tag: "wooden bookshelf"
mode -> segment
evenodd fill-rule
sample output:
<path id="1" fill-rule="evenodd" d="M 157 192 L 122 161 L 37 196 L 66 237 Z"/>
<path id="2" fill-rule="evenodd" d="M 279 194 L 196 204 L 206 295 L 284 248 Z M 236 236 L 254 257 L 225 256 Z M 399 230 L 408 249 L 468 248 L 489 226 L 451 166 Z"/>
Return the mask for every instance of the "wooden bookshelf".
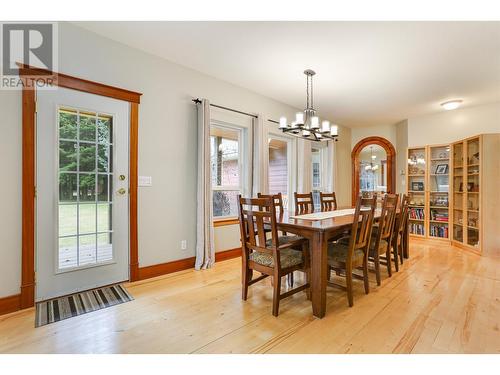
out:
<path id="1" fill-rule="evenodd" d="M 469 138 L 452 144 L 452 176 L 453 206 L 451 222 L 453 226 L 452 243 L 462 248 L 485 254 L 500 255 L 500 227 L 498 223 L 500 208 L 500 196 L 498 189 L 500 178 L 500 134 L 486 134 Z"/>

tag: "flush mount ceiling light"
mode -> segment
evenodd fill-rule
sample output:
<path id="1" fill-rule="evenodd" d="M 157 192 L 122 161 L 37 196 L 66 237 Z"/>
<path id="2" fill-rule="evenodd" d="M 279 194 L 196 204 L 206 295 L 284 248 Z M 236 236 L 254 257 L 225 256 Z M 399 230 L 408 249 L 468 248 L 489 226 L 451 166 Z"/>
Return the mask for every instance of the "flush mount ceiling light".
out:
<path id="1" fill-rule="evenodd" d="M 313 88 L 312 83 L 313 77 L 316 73 L 312 70 L 309 69 L 304 71 L 307 79 L 307 94 L 306 107 L 303 112 L 296 113 L 295 121 L 292 121 L 291 124 L 287 123 L 286 117 L 281 117 L 279 123 L 279 127 L 284 133 L 288 133 L 298 137 L 313 141 L 332 140 L 337 140 L 338 136 L 338 126 L 326 120 L 320 123 L 320 121 L 313 106 Z"/>
<path id="2" fill-rule="evenodd" d="M 446 110 L 453 110 L 459 107 L 463 101 L 461 100 L 452 100 L 445 102 L 441 103 L 441 106 Z"/>

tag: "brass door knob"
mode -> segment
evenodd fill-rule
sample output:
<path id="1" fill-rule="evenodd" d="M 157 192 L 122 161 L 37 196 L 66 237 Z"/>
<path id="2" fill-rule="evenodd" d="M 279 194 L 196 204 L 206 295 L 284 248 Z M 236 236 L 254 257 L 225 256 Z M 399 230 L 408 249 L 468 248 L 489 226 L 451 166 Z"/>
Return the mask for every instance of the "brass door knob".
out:
<path id="1" fill-rule="evenodd" d="M 125 195 L 127 191 L 126 190 L 125 188 L 121 188 L 116 192 L 121 195 Z"/>

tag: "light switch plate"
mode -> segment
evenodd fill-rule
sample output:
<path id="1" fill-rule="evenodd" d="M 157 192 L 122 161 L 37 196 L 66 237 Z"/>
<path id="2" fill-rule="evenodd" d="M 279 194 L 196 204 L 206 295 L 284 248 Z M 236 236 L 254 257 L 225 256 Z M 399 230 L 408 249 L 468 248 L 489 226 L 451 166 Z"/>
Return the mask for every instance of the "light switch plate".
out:
<path id="1" fill-rule="evenodd" d="M 138 179 L 138 185 L 141 187 L 148 187 L 152 186 L 152 177 L 150 176 L 139 176 Z"/>

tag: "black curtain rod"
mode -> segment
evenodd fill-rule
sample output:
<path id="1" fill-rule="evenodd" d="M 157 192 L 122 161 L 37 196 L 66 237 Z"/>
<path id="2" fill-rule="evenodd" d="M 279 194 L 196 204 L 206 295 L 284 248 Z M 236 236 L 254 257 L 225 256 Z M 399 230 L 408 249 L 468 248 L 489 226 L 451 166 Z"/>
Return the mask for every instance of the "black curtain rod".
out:
<path id="1" fill-rule="evenodd" d="M 256 115 L 244 112 L 230 108 L 214 104 L 210 103 L 210 107 L 211 106 L 229 111 L 241 114 L 255 118 L 259 117 Z M 202 102 L 199 98 L 195 98 L 197 99 L 192 99 L 192 100 L 194 103 L 199 104 Z"/>

